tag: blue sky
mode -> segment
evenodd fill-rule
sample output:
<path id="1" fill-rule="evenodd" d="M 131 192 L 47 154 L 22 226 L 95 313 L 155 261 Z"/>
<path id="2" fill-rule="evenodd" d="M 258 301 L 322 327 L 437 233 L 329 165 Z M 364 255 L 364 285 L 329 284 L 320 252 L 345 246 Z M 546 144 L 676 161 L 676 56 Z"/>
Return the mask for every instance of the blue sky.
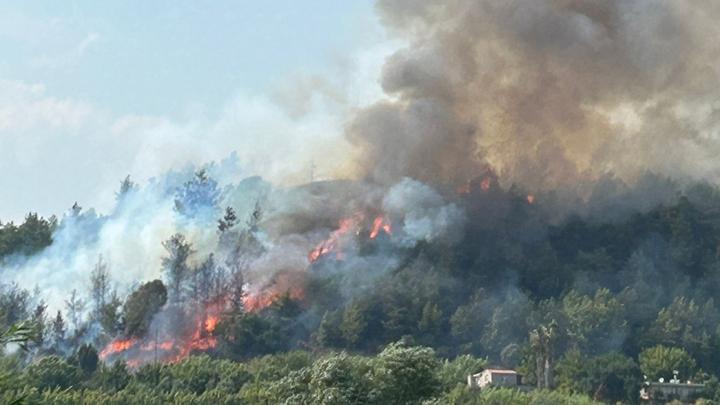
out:
<path id="1" fill-rule="evenodd" d="M 302 171 L 301 166 L 314 157 L 303 150 L 307 142 L 335 143 L 348 111 L 381 95 L 376 79 L 385 57 L 394 49 L 377 22 L 371 0 L 245 1 L 65 1 L 6 1 L 0 7 L 0 155 L 0 189 L 9 194 L 0 198 L 0 220 L 16 219 L 31 209 L 45 215 L 59 214 L 77 200 L 89 206 L 107 207 L 119 180 L 129 173 L 141 181 L 180 165 L 218 159 L 236 149 L 249 168 L 278 178 Z M 339 162 L 327 161 L 325 171 L 332 171 Z"/>

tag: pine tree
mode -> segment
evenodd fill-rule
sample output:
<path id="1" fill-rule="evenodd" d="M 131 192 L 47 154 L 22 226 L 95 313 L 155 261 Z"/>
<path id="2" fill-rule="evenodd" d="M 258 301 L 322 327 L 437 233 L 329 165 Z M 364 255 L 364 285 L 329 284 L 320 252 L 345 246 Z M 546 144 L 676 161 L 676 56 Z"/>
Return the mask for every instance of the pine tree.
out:
<path id="1" fill-rule="evenodd" d="M 59 346 L 64 342 L 66 330 L 65 329 L 65 322 L 63 318 L 60 310 L 58 310 L 55 318 L 52 322 L 51 328 L 52 330 L 52 336 L 54 345 Z"/>
<path id="2" fill-rule="evenodd" d="M 132 181 L 130 175 L 127 175 L 125 179 L 121 183 L 119 191 L 116 194 L 116 200 L 120 201 L 127 195 L 137 189 L 137 184 Z"/>
<path id="3" fill-rule="evenodd" d="M 100 313 L 107 302 L 108 295 L 110 292 L 110 275 L 107 263 L 103 261 L 102 255 L 100 255 L 90 276 L 91 292 L 92 306 L 93 315 L 96 319 L 99 317 Z"/>
<path id="4" fill-rule="evenodd" d="M 78 295 L 77 290 L 72 290 L 71 295 L 68 300 L 65 301 L 66 309 L 67 309 L 69 318 L 76 333 L 80 330 L 80 325 L 83 312 L 85 308 L 85 302 Z"/>
<path id="5" fill-rule="evenodd" d="M 218 221 L 218 231 L 222 234 L 231 229 L 235 226 L 237 218 L 236 214 L 233 208 L 228 206 L 225 211 L 225 215 Z"/>
<path id="6" fill-rule="evenodd" d="M 47 317 L 46 313 L 47 307 L 42 301 L 35 307 L 31 319 L 36 328 L 35 335 L 35 342 L 39 345 L 37 346 L 42 346 L 45 341 L 46 335 L 45 333 L 47 328 Z"/>
<path id="7" fill-rule="evenodd" d="M 168 240 L 162 243 L 168 255 L 162 259 L 163 271 L 167 280 L 171 302 L 176 303 L 181 302 L 186 281 L 190 274 L 190 270 L 187 262 L 189 257 L 193 254 L 192 246 L 181 233 L 177 233 Z"/>
<path id="8" fill-rule="evenodd" d="M 343 337 L 348 346 L 352 348 L 358 346 L 364 336 L 367 326 L 367 321 L 365 314 L 364 307 L 358 303 L 352 303 L 345 308 L 340 328 Z"/>

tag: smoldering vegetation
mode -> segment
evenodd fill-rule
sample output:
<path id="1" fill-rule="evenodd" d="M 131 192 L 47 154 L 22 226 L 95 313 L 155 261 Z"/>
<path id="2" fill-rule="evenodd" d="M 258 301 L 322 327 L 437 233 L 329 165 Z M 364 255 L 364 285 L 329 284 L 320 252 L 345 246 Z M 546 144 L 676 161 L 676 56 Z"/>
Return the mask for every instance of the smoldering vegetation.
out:
<path id="1" fill-rule="evenodd" d="M 714 370 L 713 346 L 720 320 L 712 295 L 720 282 L 717 232 L 720 190 L 706 183 L 684 183 L 648 173 L 631 186 L 611 176 L 576 187 L 531 193 L 519 186 L 505 187 L 490 170 L 461 187 L 435 188 L 407 177 L 390 186 L 360 181 L 326 181 L 294 187 L 277 187 L 255 176 L 221 185 L 210 176 L 218 165 L 170 173 L 141 187 L 128 179 L 122 182 L 114 211 L 103 216 L 75 205 L 61 218 L 47 221 L 30 214 L 25 224 L 2 226 L 5 253 L 9 234 L 26 234 L 21 240 L 49 239 L 36 252 L 19 249 L 3 256 L 2 325 L 29 318 L 39 323 L 42 333 L 26 360 L 51 353 L 71 356 L 83 343 L 96 347 L 103 362 L 126 361 L 132 368 L 159 361 L 174 362 L 196 352 L 235 360 L 298 348 L 315 350 L 344 349 L 371 353 L 400 338 L 433 347 L 444 357 L 472 354 L 509 367 L 526 367 L 531 379 L 534 355 L 531 336 L 539 328 L 557 324 L 556 356 L 575 349 L 590 357 L 618 351 L 633 357 L 645 348 L 660 344 L 685 347 L 706 371 Z M 46 223 L 47 227 L 26 225 L 36 222 Z"/>

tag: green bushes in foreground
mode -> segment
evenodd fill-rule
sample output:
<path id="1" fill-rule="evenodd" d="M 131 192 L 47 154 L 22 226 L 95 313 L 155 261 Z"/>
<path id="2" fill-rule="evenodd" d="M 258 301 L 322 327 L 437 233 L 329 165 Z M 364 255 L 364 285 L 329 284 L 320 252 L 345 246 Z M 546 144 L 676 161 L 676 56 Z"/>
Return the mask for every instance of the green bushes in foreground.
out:
<path id="1" fill-rule="evenodd" d="M 56 356 L 47 356 L 36 361 L 21 371 L 16 369 L 13 387 L 7 387 L 0 395 L 0 404 L 19 398 L 28 404 L 323 404 L 555 404 L 587 404 L 592 402 L 588 397 L 544 391 L 525 393 L 507 389 L 473 391 L 464 386 L 464 376 L 477 371 L 485 365 L 484 359 L 463 356 L 451 361 L 441 361 L 432 349 L 398 342 L 389 345 L 374 357 L 354 355 L 343 352 L 318 355 L 300 351 L 262 357 L 243 363 L 195 355 L 176 364 L 152 364 L 129 372 L 122 363 L 102 366 L 92 374 L 82 373 L 78 366 Z"/>

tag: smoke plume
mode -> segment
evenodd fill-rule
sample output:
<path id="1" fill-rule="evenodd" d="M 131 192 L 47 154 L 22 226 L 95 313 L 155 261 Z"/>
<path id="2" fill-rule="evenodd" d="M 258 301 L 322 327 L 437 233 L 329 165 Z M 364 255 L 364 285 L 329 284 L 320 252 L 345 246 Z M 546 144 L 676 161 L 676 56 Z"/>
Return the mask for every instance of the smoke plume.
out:
<path id="1" fill-rule="evenodd" d="M 720 5 L 714 2 L 549 0 L 477 1 L 454 0 L 404 1 L 379 0 L 377 9 L 386 28 L 410 44 L 387 59 L 380 81 L 388 99 L 358 112 L 347 126 L 346 137 L 357 149 L 357 164 L 361 176 L 389 184 L 406 175 L 423 181 L 463 183 L 489 164 L 504 182 L 519 183 L 539 190 L 596 179 L 611 172 L 628 182 L 648 170 L 663 174 L 714 179 L 719 169 L 713 159 L 720 152 L 718 99 L 720 42 L 713 39 L 720 34 L 716 21 L 720 18 Z"/>

